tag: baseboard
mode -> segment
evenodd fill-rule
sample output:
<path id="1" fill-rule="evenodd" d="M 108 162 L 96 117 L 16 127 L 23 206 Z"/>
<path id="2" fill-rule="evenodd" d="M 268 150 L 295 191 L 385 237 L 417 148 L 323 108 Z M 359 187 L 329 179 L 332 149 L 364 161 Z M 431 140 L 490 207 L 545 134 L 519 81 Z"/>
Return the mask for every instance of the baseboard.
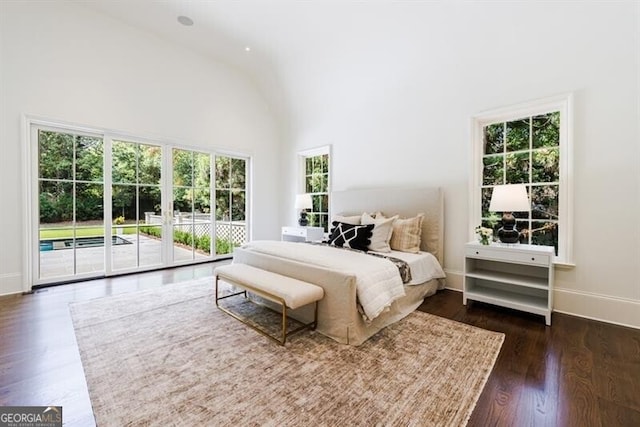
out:
<path id="1" fill-rule="evenodd" d="M 572 290 L 555 287 L 554 294 L 553 312 L 556 312 L 622 326 L 640 329 L 640 301 Z M 445 288 L 459 292 L 463 291 L 463 272 L 445 269 L 447 276 Z"/>
<path id="2" fill-rule="evenodd" d="M 463 279 L 464 273 L 461 271 L 445 269 L 446 279 L 446 284 L 444 288 L 461 292 L 463 289 Z"/>
<path id="3" fill-rule="evenodd" d="M 566 314 L 637 329 L 640 329 L 640 301 L 622 298 L 612 297 L 599 294 L 580 292 L 559 288 L 554 288 L 554 312 Z"/>
<path id="4" fill-rule="evenodd" d="M 8 274 L 0 274 L 0 296 L 14 294 L 23 292 L 22 274 L 18 273 L 10 273 Z"/>

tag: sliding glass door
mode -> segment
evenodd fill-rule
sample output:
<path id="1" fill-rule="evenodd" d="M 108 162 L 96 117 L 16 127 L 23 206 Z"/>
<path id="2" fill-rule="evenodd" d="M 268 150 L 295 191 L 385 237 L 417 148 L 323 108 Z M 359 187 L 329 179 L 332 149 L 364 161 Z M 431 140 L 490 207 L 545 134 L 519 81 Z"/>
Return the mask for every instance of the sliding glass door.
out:
<path id="1" fill-rule="evenodd" d="M 38 203 L 38 224 L 37 228 L 38 244 L 38 278 L 45 280 L 66 279 L 70 277 L 88 277 L 104 271 L 104 205 L 103 142 L 100 136 L 75 133 L 64 133 L 41 129 L 37 131 L 38 163 L 37 193 Z"/>
<path id="2" fill-rule="evenodd" d="M 216 229 L 216 253 L 220 255 L 231 254 L 235 247 L 239 246 L 246 242 L 248 233 L 247 220 L 247 161 L 243 158 L 219 155 L 215 157 Z"/>
<path id="3" fill-rule="evenodd" d="M 211 257 L 212 253 L 211 243 L 212 239 L 211 186 L 210 180 L 211 174 L 211 154 L 174 148 L 172 152 L 173 184 L 172 192 L 173 196 L 173 259 L 177 262 L 207 259 Z"/>
<path id="4" fill-rule="evenodd" d="M 113 140 L 111 148 L 112 179 L 111 206 L 111 267 L 113 271 L 128 270 L 149 267 L 159 267 L 163 265 L 162 174 L 162 146 L 117 140 Z"/>
<path id="5" fill-rule="evenodd" d="M 43 284 L 133 272 L 211 260 L 231 254 L 234 248 L 244 243 L 248 238 L 247 195 L 248 159 L 238 156 L 221 155 L 214 152 L 199 151 L 97 133 L 82 132 L 32 125 L 31 137 L 37 154 L 31 161 L 38 174 L 32 173 L 32 188 L 38 195 L 31 201 L 37 212 L 31 215 L 36 236 L 31 253 L 37 254 L 34 264 L 34 284 Z"/>
<path id="6" fill-rule="evenodd" d="M 203 259 L 211 256 L 218 257 L 231 255 L 234 249 L 247 241 L 248 234 L 247 209 L 247 175 L 248 163 L 246 158 L 223 155 L 215 155 L 182 149 L 173 149 L 173 240 L 173 259 L 177 262 Z M 212 157 L 215 180 L 213 187 L 211 181 Z M 211 203 L 212 187 L 215 193 L 215 203 Z M 215 205 L 215 216 L 210 207 Z"/>

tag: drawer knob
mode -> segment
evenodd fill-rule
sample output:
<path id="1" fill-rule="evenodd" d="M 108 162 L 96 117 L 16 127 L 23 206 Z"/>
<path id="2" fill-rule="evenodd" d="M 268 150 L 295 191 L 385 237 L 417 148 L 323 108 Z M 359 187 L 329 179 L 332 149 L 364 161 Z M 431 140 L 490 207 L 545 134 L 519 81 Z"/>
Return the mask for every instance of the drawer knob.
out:
<path id="1" fill-rule="evenodd" d="M 479 251 L 474 252 L 476 253 L 477 256 L 479 253 Z"/>
<path id="2" fill-rule="evenodd" d="M 535 261 L 535 257 L 532 257 L 531 260 L 534 261 Z"/>

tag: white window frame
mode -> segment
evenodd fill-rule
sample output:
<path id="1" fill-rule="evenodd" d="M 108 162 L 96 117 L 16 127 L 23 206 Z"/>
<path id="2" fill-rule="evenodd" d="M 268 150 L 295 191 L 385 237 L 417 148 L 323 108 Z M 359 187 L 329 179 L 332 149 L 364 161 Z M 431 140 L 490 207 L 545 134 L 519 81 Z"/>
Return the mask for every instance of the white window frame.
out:
<path id="1" fill-rule="evenodd" d="M 300 151 L 298 153 L 298 194 L 306 192 L 305 184 L 306 172 L 306 159 L 309 157 L 313 157 L 321 155 L 328 155 L 329 162 L 328 179 L 327 190 L 328 206 L 327 214 L 328 228 L 330 231 L 331 211 L 331 199 L 332 177 L 332 170 L 333 166 L 332 161 L 332 155 L 331 144 Z"/>
<path id="2" fill-rule="evenodd" d="M 554 264 L 569 267 L 574 266 L 573 257 L 573 94 L 563 94 L 556 96 L 483 112 L 472 117 L 471 130 L 471 159 L 469 187 L 470 198 L 469 203 L 470 211 L 468 229 L 469 240 L 473 240 L 475 236 L 475 227 L 481 223 L 481 195 L 483 164 L 483 128 L 487 125 L 515 120 L 526 117 L 545 114 L 554 111 L 560 111 L 560 136 L 559 147 L 560 151 L 558 221 L 559 228 L 558 235 L 558 254 L 555 258 Z"/>

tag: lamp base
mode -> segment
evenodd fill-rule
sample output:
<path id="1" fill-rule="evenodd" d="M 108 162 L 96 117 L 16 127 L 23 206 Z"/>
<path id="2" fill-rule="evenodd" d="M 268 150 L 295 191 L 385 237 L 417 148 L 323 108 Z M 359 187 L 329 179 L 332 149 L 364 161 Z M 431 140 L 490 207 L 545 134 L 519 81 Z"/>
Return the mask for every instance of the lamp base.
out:
<path id="1" fill-rule="evenodd" d="M 500 228 L 497 233 L 499 238 L 500 242 L 510 244 L 519 243 L 519 239 L 520 235 L 519 231 L 514 229 L 510 229 Z"/>
<path id="2" fill-rule="evenodd" d="M 303 210 L 300 214 L 300 218 L 298 220 L 299 225 L 304 227 L 308 225 L 307 213 Z"/>
<path id="3" fill-rule="evenodd" d="M 499 239 L 502 243 L 513 244 L 519 242 L 520 232 L 515 229 L 516 221 L 512 214 L 508 212 L 504 212 L 502 219 L 502 227 L 499 229 L 497 234 Z"/>

